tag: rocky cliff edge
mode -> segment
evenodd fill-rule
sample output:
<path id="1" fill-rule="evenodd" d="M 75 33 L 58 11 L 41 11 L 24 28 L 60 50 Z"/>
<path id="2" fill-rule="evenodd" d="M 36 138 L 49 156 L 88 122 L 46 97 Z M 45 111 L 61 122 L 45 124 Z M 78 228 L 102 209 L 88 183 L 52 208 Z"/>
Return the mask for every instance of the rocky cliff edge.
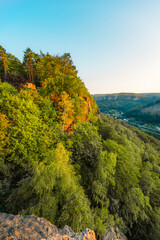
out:
<path id="1" fill-rule="evenodd" d="M 74 233 L 72 229 L 68 226 L 64 226 L 63 229 L 60 229 L 50 223 L 50 222 L 43 218 L 37 217 L 34 215 L 29 216 L 11 215 L 13 214 L 0 213 L 0 239 L 3 240 L 96 240 L 95 232 L 93 230 L 87 229 L 86 229 L 80 233 Z M 128 240 L 125 236 L 119 229 L 107 228 L 106 233 L 102 236 L 102 240 Z"/>

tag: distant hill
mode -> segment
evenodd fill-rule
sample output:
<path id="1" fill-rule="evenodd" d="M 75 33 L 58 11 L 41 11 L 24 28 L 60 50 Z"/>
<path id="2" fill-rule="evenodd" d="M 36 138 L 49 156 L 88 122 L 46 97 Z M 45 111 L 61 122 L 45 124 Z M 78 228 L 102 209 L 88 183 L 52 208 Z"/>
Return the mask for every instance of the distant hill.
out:
<path id="1" fill-rule="evenodd" d="M 126 117 L 132 117 L 139 121 L 150 123 L 160 123 L 160 99 L 156 100 L 144 105 L 141 105 L 135 108 L 133 108 L 127 111 L 125 114 Z"/>
<path id="2" fill-rule="evenodd" d="M 124 113 L 130 109 L 141 105 L 147 104 L 151 102 L 160 98 L 160 93 L 154 93 L 156 94 L 150 93 L 139 94 L 135 93 L 118 93 L 114 94 L 97 94 L 93 95 L 93 96 L 96 101 L 101 112 L 106 113 L 108 113 L 113 110 L 119 111 Z"/>
<path id="3" fill-rule="evenodd" d="M 160 93 L 141 93 L 144 95 L 150 97 L 156 97 L 160 98 Z"/>

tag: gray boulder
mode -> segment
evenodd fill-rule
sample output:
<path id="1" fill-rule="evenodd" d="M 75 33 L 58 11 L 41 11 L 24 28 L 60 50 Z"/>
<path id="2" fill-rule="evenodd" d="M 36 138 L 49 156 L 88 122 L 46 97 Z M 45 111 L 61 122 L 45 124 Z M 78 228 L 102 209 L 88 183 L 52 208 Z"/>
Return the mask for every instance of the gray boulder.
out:
<path id="1" fill-rule="evenodd" d="M 112 228 L 114 227 L 107 227 L 104 234 L 102 236 L 102 240 L 127 240 L 127 237 L 122 233 L 124 232 L 122 232 L 116 227 Z"/>

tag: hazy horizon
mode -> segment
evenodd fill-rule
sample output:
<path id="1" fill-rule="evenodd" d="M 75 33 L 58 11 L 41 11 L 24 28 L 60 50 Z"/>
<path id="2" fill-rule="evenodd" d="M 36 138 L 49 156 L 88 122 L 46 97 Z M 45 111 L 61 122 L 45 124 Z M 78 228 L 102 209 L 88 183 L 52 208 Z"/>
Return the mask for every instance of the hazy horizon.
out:
<path id="1" fill-rule="evenodd" d="M 95 93 L 91 95 L 99 95 L 112 94 L 160 94 L 160 92 L 113 92 L 109 93 Z"/>
<path id="2" fill-rule="evenodd" d="M 53 55 L 60 54 L 67 52 L 71 53 L 72 59 L 78 70 L 78 75 L 84 82 L 91 94 L 106 94 L 123 92 L 138 93 L 152 93 L 160 92 L 160 16 L 159 12 L 160 6 L 160 1 L 156 0 L 133 0 L 129 1 L 125 0 L 115 0 L 111 1 L 107 0 L 84 0 L 78 1 L 66 0 L 53 1 L 33 0 L 1 0 L 0 13 L 0 43 L 7 51 L 12 53 L 21 60 L 23 59 L 23 52 L 28 47 L 38 54 L 41 49 L 44 53 L 48 52 Z"/>

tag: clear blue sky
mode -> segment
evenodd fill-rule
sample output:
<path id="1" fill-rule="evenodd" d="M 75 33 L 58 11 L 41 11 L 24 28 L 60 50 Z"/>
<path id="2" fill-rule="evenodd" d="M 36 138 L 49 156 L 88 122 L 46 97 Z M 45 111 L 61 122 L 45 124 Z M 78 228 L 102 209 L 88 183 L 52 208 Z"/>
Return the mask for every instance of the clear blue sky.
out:
<path id="1" fill-rule="evenodd" d="M 0 43 L 7 51 L 12 53 L 22 60 L 24 51 L 28 46 L 35 52 L 43 51 L 52 54 L 63 54 L 65 51 L 71 53 L 72 59 L 78 70 L 80 76 L 91 93 L 137 92 L 160 92 L 160 0 L 0 0 Z"/>

